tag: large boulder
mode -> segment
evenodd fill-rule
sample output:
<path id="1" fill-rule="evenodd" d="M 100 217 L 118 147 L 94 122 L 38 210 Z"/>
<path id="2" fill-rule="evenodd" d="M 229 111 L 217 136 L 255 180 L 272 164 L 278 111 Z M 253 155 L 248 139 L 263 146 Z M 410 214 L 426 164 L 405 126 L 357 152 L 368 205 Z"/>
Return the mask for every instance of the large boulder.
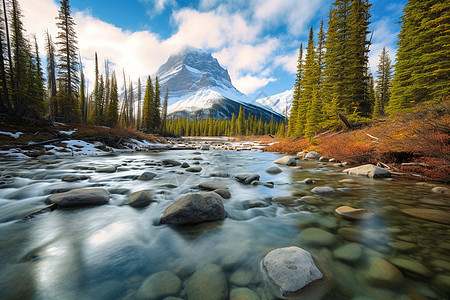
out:
<path id="1" fill-rule="evenodd" d="M 344 172 L 351 175 L 359 175 L 366 176 L 372 178 L 377 178 L 390 177 L 391 173 L 387 170 L 376 166 L 371 164 L 368 164 L 360 166 L 343 170 L 343 172 Z"/>
<path id="2" fill-rule="evenodd" d="M 252 182 L 260 179 L 260 177 L 258 174 L 250 173 L 239 173 L 234 176 L 235 179 L 242 183 L 247 184 L 251 184 Z"/>
<path id="3" fill-rule="evenodd" d="M 304 158 L 309 159 L 318 159 L 316 160 L 320 159 L 321 155 L 317 152 L 315 151 L 311 151 L 307 153 L 304 157 Z"/>
<path id="4" fill-rule="evenodd" d="M 279 167 L 275 166 L 274 166 L 267 168 L 265 171 L 270 174 L 278 174 L 282 172 L 282 171 Z"/>
<path id="5" fill-rule="evenodd" d="M 332 289 L 331 279 L 318 268 L 309 252 L 299 247 L 287 247 L 273 250 L 264 257 L 262 261 L 262 270 L 265 280 L 271 288 L 272 291 L 277 298 L 286 299 L 321 299 Z"/>
<path id="6" fill-rule="evenodd" d="M 221 196 L 214 192 L 207 192 L 205 193 L 195 193 L 184 196 L 176 201 L 165 210 L 161 219 L 161 224 L 173 224 L 178 225 L 191 224 L 195 224 L 209 221 L 222 220 L 225 218 L 225 212 Z"/>
<path id="7" fill-rule="evenodd" d="M 206 299 L 211 300 L 223 300 L 227 299 L 228 293 L 228 287 L 226 277 L 224 273 L 220 267 L 214 264 L 209 264 L 198 270 L 190 277 L 186 280 L 185 285 L 185 290 L 187 294 L 187 298 L 190 300 L 202 300 Z"/>
<path id="8" fill-rule="evenodd" d="M 80 189 L 74 189 L 67 192 L 54 194 L 49 196 L 45 201 L 45 203 L 50 204 L 56 203 L 59 207 L 69 207 L 82 206 L 97 205 L 108 204 L 110 197 L 108 193 L 105 189 L 101 188 L 82 188 Z"/>
<path id="9" fill-rule="evenodd" d="M 133 207 L 143 207 L 148 206 L 151 202 L 155 202 L 155 201 L 152 196 L 148 191 L 139 191 L 133 193 L 128 196 L 125 202 L 126 205 L 129 205 Z"/>
<path id="10" fill-rule="evenodd" d="M 295 156 L 285 156 L 283 157 L 278 159 L 273 162 L 276 164 L 281 164 L 289 166 L 295 166 L 297 165 L 297 161 L 295 160 L 299 157 Z"/>

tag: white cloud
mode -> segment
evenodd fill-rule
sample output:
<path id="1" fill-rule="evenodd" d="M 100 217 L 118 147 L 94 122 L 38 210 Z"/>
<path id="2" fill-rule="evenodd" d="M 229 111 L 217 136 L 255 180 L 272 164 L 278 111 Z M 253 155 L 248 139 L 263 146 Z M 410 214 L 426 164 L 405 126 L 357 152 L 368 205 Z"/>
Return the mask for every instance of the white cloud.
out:
<path id="1" fill-rule="evenodd" d="M 392 31 L 392 27 L 393 21 L 387 18 L 385 18 L 371 24 L 371 27 L 374 28 L 373 33 L 372 44 L 370 48 L 369 59 L 369 63 L 370 71 L 374 74 L 376 73 L 380 55 L 383 47 L 385 47 L 391 60 L 394 65 L 395 55 L 397 48 L 395 44 L 397 37 L 397 32 Z"/>
<path id="2" fill-rule="evenodd" d="M 286 71 L 292 74 L 296 74 L 297 70 L 298 50 L 291 53 L 291 54 L 276 56 L 274 60 L 274 66 L 280 66 Z"/>
<path id="3" fill-rule="evenodd" d="M 147 10 L 147 14 L 152 18 L 161 13 L 167 8 L 170 6 L 177 6 L 177 4 L 176 0 L 138 0 L 144 4 L 148 4 L 152 7 L 148 9 Z"/>
<path id="4" fill-rule="evenodd" d="M 250 94 L 256 91 L 260 88 L 265 86 L 269 83 L 277 80 L 275 78 L 271 78 L 261 77 L 249 75 L 246 75 L 234 81 L 234 84 L 238 89 L 247 94 Z"/>

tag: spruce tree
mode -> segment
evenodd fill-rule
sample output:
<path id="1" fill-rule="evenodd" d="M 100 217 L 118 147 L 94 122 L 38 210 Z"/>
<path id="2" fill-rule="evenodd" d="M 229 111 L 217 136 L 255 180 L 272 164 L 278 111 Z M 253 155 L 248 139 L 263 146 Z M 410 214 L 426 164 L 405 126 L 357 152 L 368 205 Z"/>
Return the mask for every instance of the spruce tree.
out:
<path id="1" fill-rule="evenodd" d="M 0 85 L 1 89 L 0 98 L 0 113 L 12 113 L 12 107 L 9 96 L 8 78 L 7 71 L 8 63 L 5 58 L 5 54 L 7 53 L 6 39 L 5 35 L 4 22 L 2 12 L 0 8 Z"/>
<path id="2" fill-rule="evenodd" d="M 384 46 L 381 55 L 380 53 L 380 58 L 378 68 L 378 74 L 376 82 L 376 95 L 375 97 L 377 102 L 376 105 L 378 108 L 374 108 L 373 117 L 383 116 L 385 113 L 385 107 L 388 105 L 390 97 L 390 92 L 392 76 L 392 70 L 391 61 Z"/>
<path id="3" fill-rule="evenodd" d="M 60 0 L 60 4 L 59 13 L 57 19 L 57 26 L 59 30 L 56 43 L 59 47 L 58 51 L 59 65 L 59 77 L 58 79 L 61 83 L 61 87 L 63 90 L 61 93 L 61 98 L 62 102 L 60 103 L 64 121 L 71 122 L 75 122 L 79 120 L 78 114 L 77 95 L 79 83 L 78 70 L 79 70 L 77 50 L 77 38 L 75 30 L 75 23 L 71 15 L 69 0 Z"/>
<path id="4" fill-rule="evenodd" d="M 232 136 L 235 136 L 237 133 L 237 125 L 235 114 L 233 113 L 232 115 L 230 127 L 230 134 L 228 135 Z"/>
<path id="5" fill-rule="evenodd" d="M 128 104 L 129 108 L 128 111 L 129 117 L 128 115 L 129 122 L 129 126 L 134 128 L 135 127 L 134 116 L 134 103 L 133 105 L 134 99 L 134 94 L 132 81 L 130 79 L 129 88 L 129 99 Z"/>
<path id="6" fill-rule="evenodd" d="M 164 99 L 162 107 L 161 133 L 164 134 L 166 133 L 167 112 L 168 106 L 168 87 L 164 96 Z M 193 135 L 192 133 L 191 135 Z"/>
<path id="7" fill-rule="evenodd" d="M 81 56 L 80 58 L 80 83 L 79 98 L 81 117 L 81 121 L 84 125 L 87 121 L 88 112 L 88 108 L 86 98 L 85 83 L 85 79 L 83 70 L 83 66 L 81 64 Z"/>
<path id="8" fill-rule="evenodd" d="M 118 105 L 119 107 L 117 80 L 114 72 L 111 77 L 110 98 L 109 104 L 107 108 L 107 114 L 108 126 L 113 127 L 114 127 L 118 126 L 118 122 L 119 118 L 118 113 Z"/>
<path id="9" fill-rule="evenodd" d="M 9 99 L 6 103 L 8 110 L 11 114 L 14 114 L 14 104 L 16 103 L 15 94 L 12 90 L 10 92 L 7 90 L 14 88 L 14 69 L 12 66 L 13 62 L 12 57 L 11 44 L 10 39 L 9 26 L 7 8 L 5 0 L 3 0 L 3 16 L 4 28 L 6 44 L 5 50 L 7 54 L 7 62 L 4 63 L 4 72 L 2 72 L 2 77 L 6 77 L 2 81 L 2 85 L 3 89 L 6 86 L 5 92 L 2 94 L 8 93 L 7 98 Z M 5 76 L 10 75 L 7 77 Z"/>
<path id="10" fill-rule="evenodd" d="M 246 131 L 245 124 L 245 111 L 242 107 L 242 104 L 240 107 L 238 116 L 237 121 L 237 131 L 238 135 L 245 135 Z"/>
<path id="11" fill-rule="evenodd" d="M 138 88 L 137 95 L 138 99 L 137 112 L 137 122 L 136 126 L 137 130 L 140 130 L 141 128 L 141 110 L 142 112 L 141 103 L 141 90 L 142 90 L 140 78 L 138 78 Z"/>
<path id="12" fill-rule="evenodd" d="M 302 87 L 303 65 L 303 47 L 301 42 L 300 46 L 297 67 L 297 71 L 294 89 L 293 96 L 293 101 L 289 116 L 288 131 L 287 133 L 288 137 L 295 137 L 296 133 L 298 118 L 298 114 L 299 100 L 301 93 Z"/>
<path id="13" fill-rule="evenodd" d="M 148 76 L 147 81 L 144 97 L 143 110 L 143 129 L 147 132 L 151 132 L 154 122 L 154 118 L 153 101 L 154 95 L 152 81 L 150 76 Z"/>
<path id="14" fill-rule="evenodd" d="M 450 27 L 449 17 L 450 5 L 448 1 L 438 0 L 409 0 L 403 10 L 403 15 L 401 19 L 402 26 L 400 32 L 398 42 L 397 61 L 395 67 L 395 74 L 392 83 L 392 94 L 388 109 L 389 113 L 394 113 L 410 107 L 415 103 L 424 102 L 436 102 L 448 97 L 450 89 L 448 78 L 450 73 L 450 56 L 448 46 L 450 42 L 450 37 L 449 33 Z"/>
<path id="15" fill-rule="evenodd" d="M 47 55 L 47 64 L 46 68 L 47 72 L 47 95 L 48 103 L 49 107 L 50 117 L 55 118 L 60 116 L 60 113 L 57 98 L 57 83 L 56 66 L 55 47 L 51 37 L 47 29 L 46 34 L 46 45 L 45 47 Z"/>
<path id="16" fill-rule="evenodd" d="M 161 105 L 160 94 L 160 89 L 159 80 L 157 76 L 156 75 L 155 82 L 154 92 L 153 111 L 154 116 L 153 119 L 154 119 L 153 130 L 154 132 L 158 132 L 160 130 L 161 124 L 161 114 L 160 109 Z"/>

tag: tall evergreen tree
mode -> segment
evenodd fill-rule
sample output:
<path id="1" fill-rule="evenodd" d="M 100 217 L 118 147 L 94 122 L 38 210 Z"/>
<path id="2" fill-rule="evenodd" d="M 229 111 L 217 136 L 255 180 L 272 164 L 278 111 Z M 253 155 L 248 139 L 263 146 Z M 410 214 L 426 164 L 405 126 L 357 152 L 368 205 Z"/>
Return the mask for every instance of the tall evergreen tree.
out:
<path id="1" fill-rule="evenodd" d="M 87 122 L 88 111 L 88 107 L 86 99 L 85 79 L 83 69 L 83 67 L 81 63 L 81 56 L 80 59 L 80 81 L 79 100 L 81 116 L 81 120 L 82 124 Z"/>
<path id="2" fill-rule="evenodd" d="M 160 109 L 161 111 L 161 106 L 160 93 L 161 95 L 160 89 L 159 80 L 157 76 L 156 75 L 155 82 L 154 90 L 153 113 L 154 115 L 153 120 L 154 120 L 153 127 L 153 131 L 156 132 L 160 130 L 161 124 L 161 114 Z"/>
<path id="3" fill-rule="evenodd" d="M 325 33 L 323 29 L 323 18 L 321 21 L 319 30 L 318 35 L 318 39 L 316 52 L 317 64 L 317 69 L 319 85 L 323 82 L 324 76 L 323 72 L 325 63 Z"/>
<path id="4" fill-rule="evenodd" d="M 166 92 L 164 96 L 164 99 L 162 107 L 161 133 L 164 134 L 166 133 L 167 112 L 168 106 L 168 89 L 167 87 Z"/>
<path id="5" fill-rule="evenodd" d="M 294 89 L 293 96 L 293 101 L 289 116 L 288 131 L 287 133 L 288 137 L 295 137 L 296 133 L 298 118 L 298 114 L 299 100 L 301 93 L 302 87 L 303 65 L 303 47 L 301 42 L 300 46 L 297 67 L 297 71 Z M 260 119 L 261 121 L 261 116 Z"/>
<path id="6" fill-rule="evenodd" d="M 375 117 L 381 116 L 385 114 L 385 107 L 388 105 L 390 97 L 390 92 L 392 76 L 392 71 L 391 60 L 384 46 L 380 56 L 378 67 L 378 74 L 376 82 L 376 95 L 375 97 L 377 102 L 374 108 L 373 115 Z"/>
<path id="7" fill-rule="evenodd" d="M 134 119 L 134 94 L 132 81 L 130 79 L 129 88 L 129 97 L 128 104 L 129 108 L 128 111 L 129 117 L 128 115 L 129 122 L 129 126 L 134 128 L 135 124 Z"/>
<path id="8" fill-rule="evenodd" d="M 45 46 L 47 57 L 47 67 L 46 65 L 47 73 L 47 96 L 50 116 L 54 118 L 60 116 L 59 111 L 57 97 L 57 85 L 56 64 L 55 47 L 51 37 L 47 29 L 46 34 L 46 46 Z"/>
<path id="9" fill-rule="evenodd" d="M 60 0 L 60 4 L 59 13 L 57 19 L 57 26 L 59 30 L 56 43 L 59 47 L 58 51 L 59 65 L 59 77 L 58 79 L 61 83 L 61 87 L 63 90 L 61 94 L 62 96 L 61 111 L 66 122 L 75 122 L 79 119 L 78 114 L 77 95 L 79 83 L 78 70 L 79 70 L 77 50 L 77 36 L 74 28 L 75 23 L 71 15 L 69 0 Z"/>
<path id="10" fill-rule="evenodd" d="M 110 92 L 110 99 L 109 104 L 107 108 L 107 114 L 108 126 L 112 127 L 116 127 L 118 124 L 118 118 L 119 120 L 118 111 L 118 105 L 119 107 L 118 100 L 118 92 L 117 81 L 114 72 L 111 77 L 110 85 L 111 83 Z"/>
<path id="11" fill-rule="evenodd" d="M 150 76 L 148 76 L 147 81 L 144 97 L 143 110 L 143 127 L 146 132 L 151 132 L 154 122 L 154 116 L 153 103 L 154 93 L 153 88 L 152 81 Z"/>
<path id="12" fill-rule="evenodd" d="M 450 42 L 450 24 L 449 20 L 450 2 L 442 0 L 409 0 L 403 10 L 403 15 L 401 19 L 402 26 L 400 32 L 398 42 L 397 61 L 395 67 L 395 74 L 392 83 L 392 94 L 388 109 L 389 113 L 397 112 L 410 107 L 415 103 L 424 102 L 435 102 L 448 97 L 450 90 L 449 80 L 450 68 L 450 52 L 448 46 Z"/>
<path id="13" fill-rule="evenodd" d="M 138 78 L 138 84 L 137 95 L 138 99 L 137 112 L 137 122 L 136 126 L 137 130 L 139 130 L 141 129 L 142 115 L 141 98 L 141 90 L 142 90 L 140 78 Z"/>
<path id="14" fill-rule="evenodd" d="M 7 69 L 8 66 L 6 58 L 7 49 L 6 42 L 4 23 L 2 12 L 0 8 L 0 86 L 1 90 L 0 97 L 0 113 L 12 113 L 12 107 L 10 102 L 8 82 Z"/>
<path id="15" fill-rule="evenodd" d="M 240 107 L 238 116 L 237 121 L 237 133 L 240 135 L 245 135 L 246 131 L 245 124 L 245 111 L 242 107 L 242 104 Z"/>

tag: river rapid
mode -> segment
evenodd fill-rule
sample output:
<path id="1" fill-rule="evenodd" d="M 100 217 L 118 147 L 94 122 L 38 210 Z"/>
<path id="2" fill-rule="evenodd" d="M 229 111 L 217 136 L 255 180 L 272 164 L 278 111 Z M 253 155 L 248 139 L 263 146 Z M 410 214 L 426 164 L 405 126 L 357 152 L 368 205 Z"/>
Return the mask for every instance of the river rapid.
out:
<path id="1" fill-rule="evenodd" d="M 282 166 L 279 175 L 264 172 L 282 155 L 256 150 L 225 150 L 226 144 L 206 150 L 186 150 L 125 153 L 106 156 L 84 156 L 56 159 L 0 160 L 0 299 L 164 299 L 167 295 L 188 300 L 187 288 L 207 289 L 213 285 L 209 299 L 224 297 L 215 293 L 217 284 L 229 299 L 273 299 L 264 282 L 260 267 L 262 258 L 273 249 L 289 246 L 297 246 L 307 250 L 333 273 L 335 285 L 327 299 L 448 299 L 450 288 L 450 226 L 409 216 L 401 211 L 408 208 L 425 208 L 449 214 L 450 208 L 449 196 L 431 192 L 431 187 L 399 178 L 375 179 L 344 174 L 341 169 L 330 163 L 302 160 L 301 168 Z M 160 225 L 160 218 L 167 207 L 185 194 L 199 192 L 197 185 L 217 172 L 231 174 L 229 178 L 219 178 L 227 185 L 232 197 L 223 201 L 227 217 L 223 220 L 188 226 Z M 83 187 L 103 187 L 112 196 L 106 205 L 54 210 L 22 220 L 24 216 L 46 206 L 44 200 L 53 193 Z M 375 218 L 358 221 L 345 220 L 333 211 L 343 205 L 368 209 L 375 213 Z M 123 204 L 128 194 L 147 189 L 156 201 L 144 208 L 135 208 Z M 274 187 L 245 185 L 233 179 L 232 175 L 243 172 L 260 174 L 262 182 L 274 182 Z M 165 167 L 159 163 L 168 158 L 203 168 L 200 173 L 189 173 L 179 166 Z M 215 273 L 192 279 L 194 272 L 212 264 L 217 266 L 225 280 Z M 336 192 L 326 196 L 314 196 L 310 189 L 316 186 L 331 186 Z M 86 175 L 89 179 L 73 182 L 62 182 L 63 177 L 76 174 Z M 138 181 L 135 177 L 146 171 L 157 173 L 151 181 Z M 278 196 L 292 196 L 297 200 L 287 203 L 272 203 L 271 199 Z M 98 173 L 96 167 L 117 166 L 114 173 Z M 159 286 L 152 289 L 150 277 L 155 274 L 159 275 Z M 299 182 L 311 177 L 316 183 L 310 186 Z M 155 290 L 164 286 L 165 292 L 158 294 Z M 386 278 L 398 271 L 393 279 Z"/>

